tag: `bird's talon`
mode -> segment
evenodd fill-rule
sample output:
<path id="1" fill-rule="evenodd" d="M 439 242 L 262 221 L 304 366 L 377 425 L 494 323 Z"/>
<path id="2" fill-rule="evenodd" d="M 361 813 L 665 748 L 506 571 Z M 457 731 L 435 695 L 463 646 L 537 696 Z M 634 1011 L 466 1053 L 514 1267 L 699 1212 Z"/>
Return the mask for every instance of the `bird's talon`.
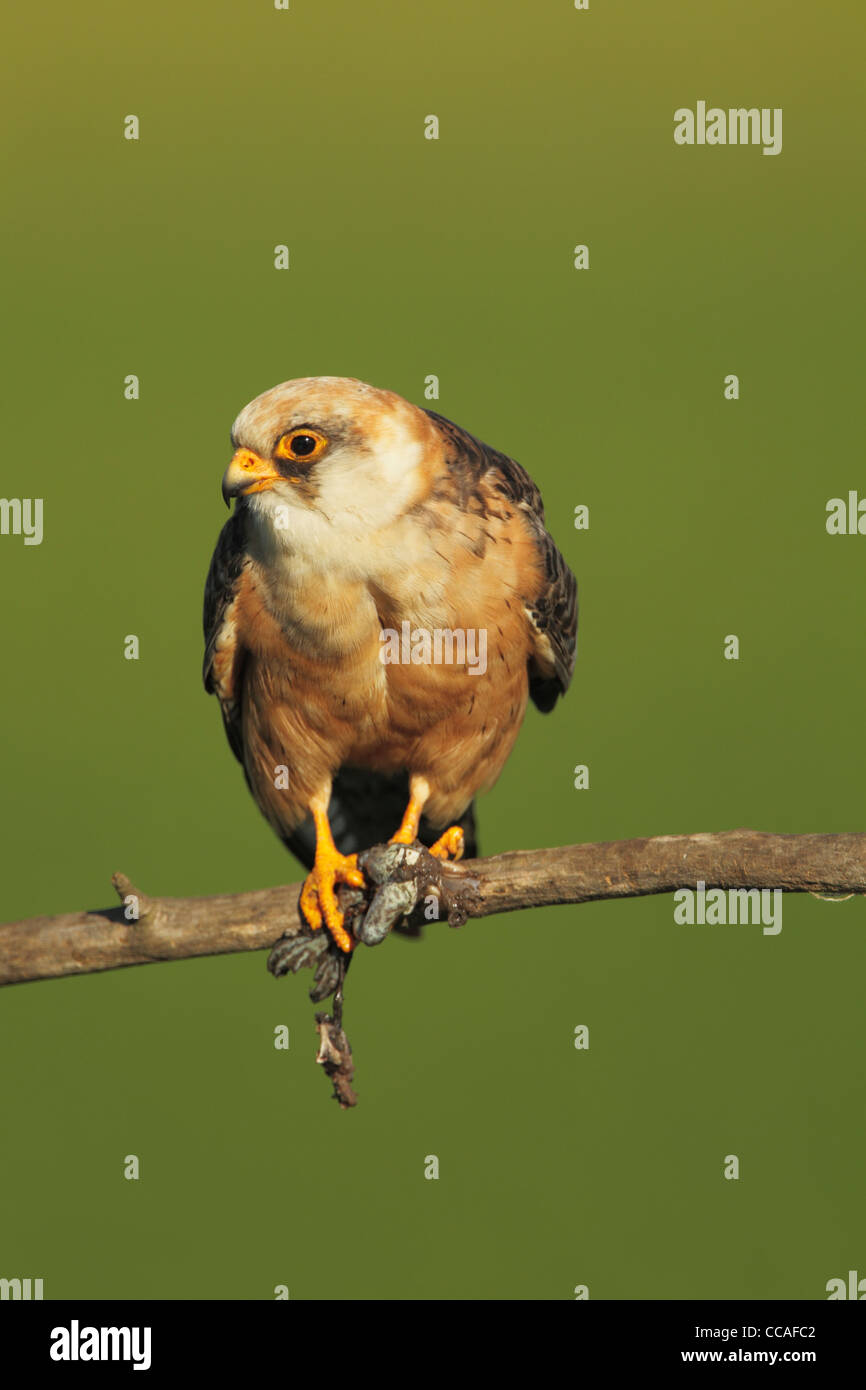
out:
<path id="1" fill-rule="evenodd" d="M 365 884 L 364 876 L 357 864 L 357 855 L 344 856 L 326 843 L 317 852 L 315 863 L 302 888 L 299 901 L 299 910 L 312 930 L 318 930 L 324 923 L 339 948 L 348 953 L 354 949 L 355 941 L 344 925 L 344 915 L 338 904 L 335 888 L 340 883 L 356 888 L 363 888 Z"/>
<path id="2" fill-rule="evenodd" d="M 442 834 L 428 852 L 434 857 L 444 860 L 452 859 L 456 861 L 462 858 L 465 847 L 464 831 L 458 826 L 452 826 Z"/>

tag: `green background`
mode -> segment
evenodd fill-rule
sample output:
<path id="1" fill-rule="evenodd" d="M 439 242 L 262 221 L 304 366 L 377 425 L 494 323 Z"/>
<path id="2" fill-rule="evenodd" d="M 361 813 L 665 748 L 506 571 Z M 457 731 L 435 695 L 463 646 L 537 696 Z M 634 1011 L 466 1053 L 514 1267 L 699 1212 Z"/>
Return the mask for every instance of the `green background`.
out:
<path id="1" fill-rule="evenodd" d="M 573 691 L 549 718 L 532 712 L 502 779 L 479 809 L 483 851 L 743 826 L 793 832 L 863 829 L 863 538 L 826 535 L 826 500 L 863 487 L 859 338 L 863 315 L 862 4 L 793 2 L 532 3 L 294 0 L 288 13 L 260 3 L 49 3 L 15 14 L 8 31 L 2 96 L 11 128 L 3 251 L 8 271 L 2 495 L 44 497 L 44 544 L 0 536 L 3 607 L 3 919 L 109 904 L 116 868 L 153 894 L 201 895 L 293 882 L 300 874 L 254 808 L 201 683 L 200 592 L 224 510 L 219 495 L 233 417 L 252 396 L 294 375 L 356 375 L 422 404 L 425 375 L 440 375 L 438 410 L 527 465 L 544 492 L 549 524 L 581 584 L 581 637 Z M 260 952 L 15 987 L 2 992 L 0 1276 L 43 1277 L 46 1297 L 270 1298 L 281 1283 L 297 1298 L 556 1298 L 588 1284 L 591 1298 L 824 1298 L 827 1279 L 866 1269 L 862 1167 L 864 904 L 786 898 L 783 931 L 675 926 L 671 896 L 509 915 L 359 952 L 346 1002 L 360 1107 L 341 1113 L 316 1065 L 308 974 L 275 982 Z M 784 108 L 784 149 L 676 147 L 672 112 L 697 103 Z M 590 790 L 572 789 L 574 764 L 590 765 Z M 141 118 L 139 143 L 121 138 L 128 113 Z M 126 374 L 140 375 L 141 400 L 123 400 Z M 573 245 L 586 242 L 591 269 L 573 270 Z M 273 246 L 286 242 L 292 269 L 273 269 Z M 140 1156 L 141 1181 L 123 1180 L 127 1153 Z M 740 661 L 722 659 L 727 633 L 740 636 Z M 291 1050 L 274 1051 L 275 1025 L 290 1026 Z M 590 505 L 590 530 L 573 529 L 576 504 Z M 729 372 L 740 375 L 740 401 L 722 398 Z M 140 636 L 141 660 L 123 660 L 128 633 Z M 440 1157 L 440 1181 L 424 1180 L 425 1155 Z M 440 117 L 439 142 L 422 137 L 427 114 Z M 722 1177 L 729 1153 L 740 1156 L 740 1181 Z M 579 1023 L 591 1028 L 587 1053 L 572 1046 Z"/>

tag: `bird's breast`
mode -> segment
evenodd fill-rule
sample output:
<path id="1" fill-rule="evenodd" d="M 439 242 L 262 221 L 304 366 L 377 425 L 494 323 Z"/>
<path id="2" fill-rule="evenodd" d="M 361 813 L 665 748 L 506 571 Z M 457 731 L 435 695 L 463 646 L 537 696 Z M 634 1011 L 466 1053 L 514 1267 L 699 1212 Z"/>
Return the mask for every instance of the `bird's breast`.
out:
<path id="1" fill-rule="evenodd" d="M 487 553 L 484 561 L 463 544 L 456 554 L 439 553 L 442 536 L 435 535 L 436 548 L 421 543 L 398 573 L 361 581 L 335 572 L 309 574 L 249 566 L 237 603 L 238 634 L 246 652 L 243 705 L 245 760 L 250 778 L 261 787 L 261 801 L 270 794 L 265 784 L 276 766 L 287 765 L 305 796 L 340 766 L 348 764 L 389 772 L 438 765 L 449 782 L 487 784 L 497 773 L 519 727 L 526 704 L 527 621 L 504 565 L 513 563 L 513 547 Z"/>

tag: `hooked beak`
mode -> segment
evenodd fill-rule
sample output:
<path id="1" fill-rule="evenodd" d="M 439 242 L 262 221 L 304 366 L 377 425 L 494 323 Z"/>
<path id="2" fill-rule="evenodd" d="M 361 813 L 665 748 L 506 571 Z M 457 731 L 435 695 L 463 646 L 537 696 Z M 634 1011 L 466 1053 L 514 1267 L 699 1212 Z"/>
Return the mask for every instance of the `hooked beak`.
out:
<path id="1" fill-rule="evenodd" d="M 222 483 L 222 496 L 228 507 L 232 498 L 268 489 L 281 479 L 281 475 L 272 464 L 250 450 L 242 448 L 236 451 L 224 475 Z"/>

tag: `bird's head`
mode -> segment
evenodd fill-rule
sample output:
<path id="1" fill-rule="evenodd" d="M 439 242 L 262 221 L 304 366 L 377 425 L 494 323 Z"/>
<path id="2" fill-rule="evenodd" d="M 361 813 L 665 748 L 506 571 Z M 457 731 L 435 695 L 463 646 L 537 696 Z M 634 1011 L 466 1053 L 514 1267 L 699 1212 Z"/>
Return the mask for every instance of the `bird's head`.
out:
<path id="1" fill-rule="evenodd" d="M 312 377 L 286 381 L 255 398 L 240 412 L 231 431 L 235 452 L 222 481 L 225 501 L 241 497 L 253 519 L 280 527 L 289 542 L 308 536 L 311 541 L 325 527 L 333 534 L 349 540 L 381 529 L 421 500 L 430 487 L 430 457 L 436 434 L 427 414 L 395 394 L 346 377 Z"/>

